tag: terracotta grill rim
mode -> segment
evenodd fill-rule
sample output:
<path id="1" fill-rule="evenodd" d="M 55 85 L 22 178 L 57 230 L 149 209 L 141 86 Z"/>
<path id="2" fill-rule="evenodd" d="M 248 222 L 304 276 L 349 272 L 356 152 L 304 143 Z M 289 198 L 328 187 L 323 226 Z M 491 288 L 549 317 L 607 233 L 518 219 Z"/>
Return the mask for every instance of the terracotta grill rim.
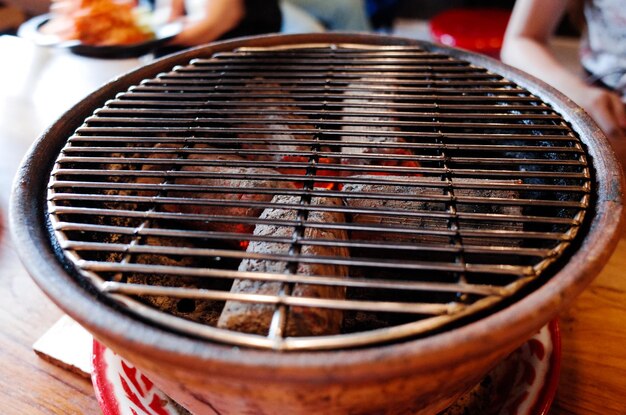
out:
<path id="1" fill-rule="evenodd" d="M 419 41 L 388 36 L 342 33 L 333 34 L 273 35 L 237 39 L 199 47 L 164 58 L 112 80 L 72 108 L 43 133 L 33 145 L 24 159 L 15 179 L 10 208 L 12 232 L 18 253 L 30 274 L 45 293 L 62 309 L 106 344 L 116 345 L 145 359 L 158 360 L 163 364 L 235 377 L 276 378 L 309 381 L 317 375 L 338 379 L 384 378 L 429 370 L 433 368 L 483 356 L 490 351 L 509 344 L 524 342 L 525 336 L 543 325 L 571 302 L 600 271 L 617 244 L 622 224 L 622 191 L 624 180 L 618 162 L 602 132 L 584 111 L 549 85 L 491 58 Z M 423 47 L 428 50 L 449 53 L 504 76 L 525 88 L 548 104 L 553 106 L 583 139 L 594 165 L 597 193 L 590 227 L 582 243 L 561 270 L 542 286 L 510 306 L 462 327 L 418 339 L 358 349 L 345 350 L 280 352 L 235 347 L 175 334 L 132 318 L 97 299 L 68 274 L 54 253 L 52 243 L 46 229 L 45 199 L 47 179 L 56 157 L 65 140 L 92 112 L 117 93 L 163 71 L 196 57 L 245 46 L 269 46 L 304 43 L 361 43 L 379 45 L 391 44 Z"/>

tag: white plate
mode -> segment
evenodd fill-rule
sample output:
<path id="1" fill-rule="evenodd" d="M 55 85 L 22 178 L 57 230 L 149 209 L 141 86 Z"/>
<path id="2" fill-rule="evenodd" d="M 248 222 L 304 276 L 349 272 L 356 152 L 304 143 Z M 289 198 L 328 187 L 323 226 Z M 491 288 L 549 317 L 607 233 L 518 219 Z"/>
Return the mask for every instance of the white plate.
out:
<path id="1" fill-rule="evenodd" d="M 52 34 L 48 34 L 41 30 L 43 26 L 49 22 L 51 18 L 51 14 L 44 14 L 33 18 L 22 24 L 18 30 L 18 36 L 30 40 L 36 44 L 42 46 L 55 47 L 68 49 L 72 52 L 80 55 L 101 58 L 126 58 L 142 56 L 152 51 L 177 35 L 182 29 L 182 22 L 178 21 L 157 25 L 154 28 L 155 35 L 152 39 L 142 42 L 132 44 L 120 45 L 108 45 L 100 46 L 84 44 L 76 40 L 64 40 L 57 36 Z"/>

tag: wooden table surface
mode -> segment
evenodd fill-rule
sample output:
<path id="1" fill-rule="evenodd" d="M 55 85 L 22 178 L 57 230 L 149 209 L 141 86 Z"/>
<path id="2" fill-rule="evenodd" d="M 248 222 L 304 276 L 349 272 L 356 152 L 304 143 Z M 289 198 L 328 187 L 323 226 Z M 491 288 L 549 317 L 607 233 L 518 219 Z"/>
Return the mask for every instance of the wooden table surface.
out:
<path id="1" fill-rule="evenodd" d="M 109 79 L 143 63 L 139 60 L 104 61 L 77 57 L 62 51 L 51 52 L 36 48 L 22 40 L 1 36 L 0 41 L 0 56 L 4 57 L 0 70 L 0 218 L 0 326 L 0 413 L 7 415 L 68 414 L 98 414 L 99 410 L 90 381 L 58 368 L 38 358 L 30 346 L 63 314 L 41 292 L 29 277 L 17 258 L 7 230 L 7 209 L 11 181 L 23 154 L 43 129 L 71 105 Z M 562 372 L 556 400 L 550 413 L 555 414 L 626 414 L 626 236 L 622 236 L 616 251 L 602 273 L 560 318 L 562 338 Z"/>

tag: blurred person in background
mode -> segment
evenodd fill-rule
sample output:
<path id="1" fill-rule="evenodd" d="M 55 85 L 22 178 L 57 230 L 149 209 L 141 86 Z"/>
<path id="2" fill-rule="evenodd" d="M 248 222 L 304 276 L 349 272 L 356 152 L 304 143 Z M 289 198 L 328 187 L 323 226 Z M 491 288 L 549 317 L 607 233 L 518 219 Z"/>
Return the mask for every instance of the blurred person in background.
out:
<path id="1" fill-rule="evenodd" d="M 30 16 L 34 16 L 46 13 L 50 7 L 51 0 L 2 0 L 1 4 L 2 3 L 16 7 L 23 11 L 26 15 Z"/>
<path id="2" fill-rule="evenodd" d="M 284 8 L 297 8 L 302 10 L 318 20 L 324 29 L 335 31 L 345 31 L 360 32 L 373 30 L 367 11 L 366 0 L 282 0 L 280 5 Z"/>
<path id="3" fill-rule="evenodd" d="M 78 9 L 89 7 L 101 2 L 116 3 L 132 3 L 138 5 L 144 5 L 154 8 L 170 8 L 170 20 L 182 19 L 184 23 L 183 30 L 170 44 L 178 49 L 189 46 L 193 46 L 217 40 L 235 37 L 277 32 L 281 29 L 282 16 L 277 0 L 6 0 L 31 15 L 42 14 L 49 11 L 55 14 L 57 18 L 71 18 L 71 14 Z"/>
<path id="4" fill-rule="evenodd" d="M 626 168 L 626 0 L 581 0 L 573 2 L 566 0 L 517 0 L 507 28 L 500 58 L 505 62 L 538 77 L 562 92 L 583 108 L 593 118 L 609 139 L 624 168 Z M 550 51 L 548 43 L 560 20 L 569 11 L 576 15 L 576 11 L 583 12 L 585 27 L 582 39 L 580 56 L 582 65 L 588 76 L 583 77 L 570 71 L 560 63 Z"/>
<path id="5" fill-rule="evenodd" d="M 191 1 L 177 0 L 171 0 L 171 19 L 183 18 L 185 22 L 182 32 L 174 38 L 170 45 L 176 47 L 186 47 L 198 45 L 221 39 L 276 32 L 280 31 L 282 20 L 281 12 L 277 0 L 195 0 Z"/>
<path id="6" fill-rule="evenodd" d="M 158 0 L 156 5 L 164 1 L 169 1 L 172 12 L 172 19 L 184 17 L 187 21 L 183 30 L 169 45 L 176 47 L 186 47 L 237 36 L 276 32 L 295 33 L 321 32 L 326 30 L 358 32 L 373 31 L 373 25 L 378 28 L 390 24 L 398 0 L 261 0 Z"/>
<path id="7" fill-rule="evenodd" d="M 317 25 L 310 29 L 301 21 L 296 21 L 295 24 L 302 24 L 298 31 L 300 32 L 328 30 L 333 31 L 366 32 L 377 30 L 390 30 L 399 5 L 399 0 L 282 0 L 280 2 L 284 17 L 288 20 L 293 9 L 306 14 L 317 21 Z"/>
<path id="8" fill-rule="evenodd" d="M 318 32 L 329 30 L 363 32 L 372 30 L 372 20 L 377 28 L 390 23 L 389 19 L 398 0 L 8 0 L 33 15 L 40 14 L 50 10 L 60 17 L 64 10 L 88 7 L 99 1 L 134 3 L 138 5 L 145 5 L 156 10 L 169 10 L 169 20 L 180 19 L 183 23 L 182 32 L 173 39 L 168 46 L 169 51 L 173 51 L 222 39 L 277 32 L 295 33 Z"/>
<path id="9" fill-rule="evenodd" d="M 186 15 L 188 22 L 182 33 L 174 40 L 173 44 L 190 46 L 209 42 L 219 38 L 233 37 L 239 33 L 231 31 L 235 28 L 239 28 L 238 32 L 242 34 L 252 34 L 274 32 L 300 33 L 319 32 L 327 30 L 340 31 L 363 32 L 372 30 L 371 18 L 373 14 L 388 10 L 397 0 L 283 0 L 277 1 L 231 0 L 170 0 L 174 18 Z M 276 26 L 277 16 L 282 16 L 283 21 L 281 26 Z"/>

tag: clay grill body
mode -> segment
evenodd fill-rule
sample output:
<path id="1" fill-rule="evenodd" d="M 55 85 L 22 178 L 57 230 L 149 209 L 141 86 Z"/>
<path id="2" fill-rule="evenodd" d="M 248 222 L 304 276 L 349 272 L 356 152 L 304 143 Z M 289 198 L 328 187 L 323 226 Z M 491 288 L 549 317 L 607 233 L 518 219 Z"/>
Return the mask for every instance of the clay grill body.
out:
<path id="1" fill-rule="evenodd" d="M 11 212 L 19 252 L 33 277 L 56 303 L 108 346 L 146 372 L 157 385 L 186 407 L 205 413 L 431 413 L 441 409 L 478 381 L 494 365 L 568 304 L 597 275 L 616 243 L 622 207 L 620 170 L 601 132 L 578 107 L 546 85 L 489 58 L 411 40 L 368 35 L 298 35 L 249 38 L 200 47 L 158 61 L 112 81 L 70 110 L 41 137 L 27 156 L 16 181 Z M 202 323 L 185 320 L 185 308 L 174 302 L 169 314 L 155 308 L 161 298 L 192 299 L 195 310 L 210 310 L 216 303 L 259 300 L 217 283 L 248 277 L 226 266 L 194 265 L 197 257 L 219 261 L 287 261 L 282 273 L 251 276 L 277 284 L 278 291 L 260 299 L 273 310 L 262 333 L 243 333 L 225 329 L 210 312 Z M 289 329 L 290 312 L 323 309 L 317 316 L 382 316 L 372 328 L 359 321 L 320 335 Z M 271 209 L 291 209 L 293 214 L 280 217 L 298 242 L 277 253 L 235 247 L 268 237 L 254 230 L 264 220 L 274 227 Z M 233 202 L 211 177 L 222 174 L 245 194 L 265 193 L 266 198 Z M 105 211 L 111 206 L 129 216 L 112 222 L 83 223 L 85 215 L 116 216 Z M 339 250 L 316 250 L 322 256 L 310 258 L 311 246 L 327 246 L 320 230 L 326 226 Z M 327 290 L 302 290 L 319 298 L 297 297 L 298 287 L 307 287 L 307 273 Z M 172 275 L 179 271 L 179 287 L 154 282 L 159 272 Z M 194 196 L 195 186 L 211 186 L 211 197 Z M 232 204 L 222 216 L 206 207 Z M 222 245 L 199 246 L 198 240 L 221 241 Z M 83 232 L 110 236 L 83 240 Z M 160 254 L 168 258 L 164 266 L 153 262 Z M 432 299 L 405 293 L 432 292 Z M 385 290 L 403 296 L 370 294 Z M 277 151 L 274 134 L 284 137 Z M 302 263 L 326 265 L 302 269 Z M 98 180 L 108 174 L 121 180 Z"/>

